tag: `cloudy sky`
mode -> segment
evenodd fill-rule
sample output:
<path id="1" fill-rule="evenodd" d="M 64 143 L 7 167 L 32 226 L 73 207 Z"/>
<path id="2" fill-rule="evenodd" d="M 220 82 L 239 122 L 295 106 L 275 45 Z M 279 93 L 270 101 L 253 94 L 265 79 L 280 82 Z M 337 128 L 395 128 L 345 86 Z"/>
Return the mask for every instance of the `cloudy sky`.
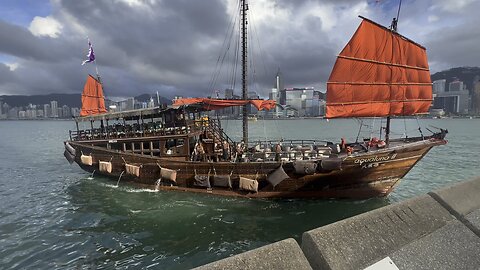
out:
<path id="1" fill-rule="evenodd" d="M 0 0 L 0 95 L 66 93 L 80 93 L 88 73 L 94 74 L 97 67 L 109 96 L 131 96 L 158 91 L 163 96 L 206 96 L 230 86 L 235 69 L 236 34 L 230 37 L 229 28 L 238 28 L 238 0 Z M 360 22 L 359 14 L 388 26 L 397 12 L 398 0 L 249 0 L 250 62 L 249 68 L 250 88 L 265 96 L 273 84 L 275 74 L 280 67 L 286 87 L 312 86 L 323 91 L 336 56 L 351 36 Z M 480 0 L 403 0 L 398 29 L 400 33 L 427 47 L 431 72 L 458 66 L 480 66 Z M 93 44 L 97 59 L 96 64 L 80 65 L 88 51 L 87 36 Z M 235 81 L 236 92 L 240 91 L 240 81 Z"/>

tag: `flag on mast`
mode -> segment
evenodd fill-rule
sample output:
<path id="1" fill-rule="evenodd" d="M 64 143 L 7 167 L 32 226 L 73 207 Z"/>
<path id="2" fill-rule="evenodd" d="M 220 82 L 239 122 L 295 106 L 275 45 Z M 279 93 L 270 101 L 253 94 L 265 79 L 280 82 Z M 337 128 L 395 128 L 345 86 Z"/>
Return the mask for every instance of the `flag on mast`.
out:
<path id="1" fill-rule="evenodd" d="M 90 40 L 88 40 L 89 50 L 87 55 L 88 59 L 83 61 L 82 64 L 83 65 L 87 63 L 89 63 L 95 61 L 95 56 L 92 44 L 91 44 Z"/>

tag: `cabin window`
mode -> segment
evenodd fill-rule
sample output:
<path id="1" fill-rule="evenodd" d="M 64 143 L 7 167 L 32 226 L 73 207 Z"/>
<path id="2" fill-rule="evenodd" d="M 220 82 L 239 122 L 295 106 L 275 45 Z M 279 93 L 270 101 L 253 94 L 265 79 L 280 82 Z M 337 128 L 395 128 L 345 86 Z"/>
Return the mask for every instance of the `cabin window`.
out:
<path id="1" fill-rule="evenodd" d="M 168 139 L 166 142 L 165 148 L 164 150 L 164 154 L 169 155 L 180 155 L 185 154 L 184 152 L 184 148 L 185 140 L 183 139 Z"/>
<path id="2" fill-rule="evenodd" d="M 185 141 L 184 139 L 177 139 L 176 147 L 178 155 L 179 154 L 183 154 L 183 152 Z"/>
<path id="3" fill-rule="evenodd" d="M 140 150 L 141 146 L 140 147 L 140 143 L 135 143 L 133 144 L 134 146 L 135 151 L 136 150 Z"/>
<path id="4" fill-rule="evenodd" d="M 111 145 L 111 149 L 114 150 L 123 150 L 123 143 L 111 143 L 113 144 L 109 144 Z"/>
<path id="5" fill-rule="evenodd" d="M 175 154 L 175 139 L 167 139 L 166 144 L 165 142 L 165 147 L 164 152 L 165 154 L 170 155 Z"/>
<path id="6" fill-rule="evenodd" d="M 143 142 L 143 149 L 150 149 L 150 142 Z"/>

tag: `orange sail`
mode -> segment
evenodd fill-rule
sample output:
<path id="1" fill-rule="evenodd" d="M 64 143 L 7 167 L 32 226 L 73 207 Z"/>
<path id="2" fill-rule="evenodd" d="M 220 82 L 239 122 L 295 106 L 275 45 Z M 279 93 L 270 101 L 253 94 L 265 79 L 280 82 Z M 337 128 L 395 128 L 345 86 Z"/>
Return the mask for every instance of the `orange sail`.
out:
<path id="1" fill-rule="evenodd" d="M 173 105 L 176 106 L 197 104 L 201 105 L 203 109 L 208 110 L 216 110 L 228 107 L 235 106 L 242 106 L 250 103 L 255 106 L 259 110 L 269 110 L 275 107 L 276 104 L 274 100 L 230 100 L 220 99 L 198 98 L 183 98 L 174 100 Z"/>
<path id="2" fill-rule="evenodd" d="M 87 78 L 82 95 L 82 107 L 80 112 L 80 116 L 86 116 L 98 114 L 107 112 L 105 105 L 103 91 L 101 83 L 94 78 L 90 75 Z"/>
<path id="3" fill-rule="evenodd" d="M 362 17 L 362 22 L 354 35 L 339 55 L 327 83 L 327 118 L 346 117 L 372 117 L 413 115 L 427 113 L 432 101 L 432 86 L 426 52 L 425 48 L 391 30 Z"/>

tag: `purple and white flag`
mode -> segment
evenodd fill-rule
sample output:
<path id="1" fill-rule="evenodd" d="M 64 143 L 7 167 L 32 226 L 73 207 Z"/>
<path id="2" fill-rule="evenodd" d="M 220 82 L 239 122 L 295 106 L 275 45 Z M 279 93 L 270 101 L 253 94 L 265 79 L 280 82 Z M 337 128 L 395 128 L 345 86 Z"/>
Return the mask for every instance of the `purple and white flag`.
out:
<path id="1" fill-rule="evenodd" d="M 95 56 L 92 44 L 91 45 L 90 39 L 88 42 L 89 46 L 89 50 L 87 55 L 88 59 L 83 61 L 82 64 L 83 65 L 87 63 L 89 63 L 95 61 Z"/>

